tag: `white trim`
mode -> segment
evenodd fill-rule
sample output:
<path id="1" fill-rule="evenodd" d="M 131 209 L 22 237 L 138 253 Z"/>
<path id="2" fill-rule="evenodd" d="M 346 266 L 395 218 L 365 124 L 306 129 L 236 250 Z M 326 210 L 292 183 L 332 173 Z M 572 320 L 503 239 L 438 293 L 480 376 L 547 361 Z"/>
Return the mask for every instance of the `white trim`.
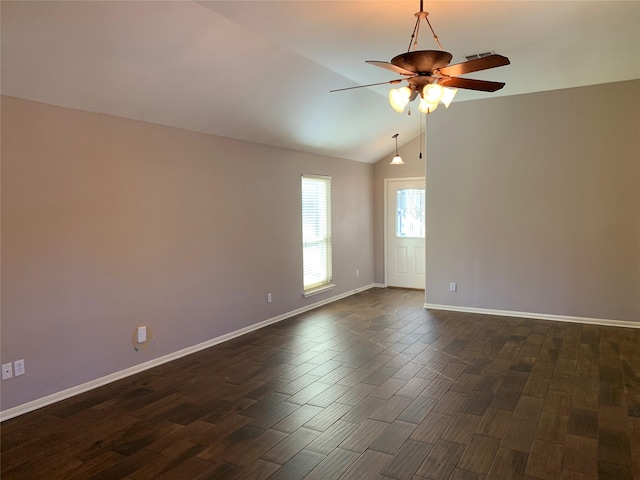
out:
<path id="1" fill-rule="evenodd" d="M 55 393 L 0 412 L 0 422 L 19 416 L 63 400 L 158 366 L 240 336 L 303 313 L 321 306 L 378 286 L 378 284 L 370 284 L 300 308 L 206 341 L 166 355 L 90 381 Z"/>
<path id="2" fill-rule="evenodd" d="M 617 327 L 630 328 L 640 328 L 640 322 L 608 319 L 603 319 L 584 317 L 570 316 L 549 314 L 489 309 L 470 307 L 447 305 L 443 305 L 426 303 L 422 306 L 426 309 L 443 310 L 468 313 L 474 313 L 501 316 L 526 318 L 565 322 Z"/>

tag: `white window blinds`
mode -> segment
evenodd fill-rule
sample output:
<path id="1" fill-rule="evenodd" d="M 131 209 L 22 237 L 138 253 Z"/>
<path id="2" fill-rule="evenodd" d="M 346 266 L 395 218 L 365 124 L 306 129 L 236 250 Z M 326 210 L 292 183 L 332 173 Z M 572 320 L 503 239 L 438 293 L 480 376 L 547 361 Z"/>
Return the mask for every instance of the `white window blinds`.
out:
<path id="1" fill-rule="evenodd" d="M 302 225 L 304 284 L 304 292 L 308 293 L 331 285 L 332 278 L 331 214 L 331 178 L 317 175 L 302 175 Z"/>

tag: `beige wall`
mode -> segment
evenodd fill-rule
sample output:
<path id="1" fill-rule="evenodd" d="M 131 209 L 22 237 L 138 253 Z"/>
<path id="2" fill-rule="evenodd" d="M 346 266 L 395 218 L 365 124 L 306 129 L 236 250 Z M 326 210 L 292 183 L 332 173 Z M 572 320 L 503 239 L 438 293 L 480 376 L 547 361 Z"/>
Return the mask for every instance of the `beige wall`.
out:
<path id="1" fill-rule="evenodd" d="M 144 123 L 2 97 L 2 363 L 25 358 L 27 375 L 2 382 L 2 406 L 4 410 L 124 369 L 314 303 L 373 283 L 373 232 L 372 165 L 295 152 Z M 303 172 L 332 175 L 335 290 L 306 299 L 302 295 L 300 176 Z M 137 324 L 149 324 L 159 345 L 154 355 L 134 352 L 131 339 Z M 269 291 L 274 296 L 271 305 L 266 302 Z"/>
<path id="2" fill-rule="evenodd" d="M 453 104 L 448 110 L 440 109 L 428 117 L 427 194 L 427 303 L 443 305 L 640 322 L 640 80 Z M 383 282 L 382 190 L 384 177 L 416 175 L 417 166 L 390 168 L 385 158 L 375 165 L 375 282 Z M 449 282 L 458 282 L 458 293 L 449 293 Z"/>
<path id="3" fill-rule="evenodd" d="M 419 138 L 400 148 L 406 166 L 390 167 L 386 156 L 376 166 L 307 154 L 4 97 L 2 101 L 2 363 L 24 357 L 28 374 L 1 383 L 3 410 L 170 353 L 374 282 L 383 283 L 383 178 L 424 176 L 424 161 L 419 159 Z M 428 117 L 427 219 L 427 302 L 435 304 L 633 321 L 640 320 L 640 81 L 452 104 Z M 302 172 L 333 175 L 335 290 L 306 300 L 301 294 L 299 179 Z M 153 356 L 134 352 L 130 340 L 137 324 L 150 324 L 159 343 Z M 457 293 L 447 291 L 452 280 L 460 285 Z M 266 293 L 272 292 L 274 303 L 266 304 Z"/>

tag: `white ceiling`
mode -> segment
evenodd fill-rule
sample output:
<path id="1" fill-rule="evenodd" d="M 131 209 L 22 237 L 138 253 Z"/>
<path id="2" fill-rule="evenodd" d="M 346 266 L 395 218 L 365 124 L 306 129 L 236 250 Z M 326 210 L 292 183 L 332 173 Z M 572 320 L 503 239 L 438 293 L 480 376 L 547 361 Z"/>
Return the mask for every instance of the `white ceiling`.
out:
<path id="1" fill-rule="evenodd" d="M 418 115 L 399 115 L 390 108 L 386 99 L 389 85 L 330 93 L 333 89 L 397 79 L 391 72 L 366 64 L 365 60 L 387 60 L 407 50 L 420 1 L 125 1 L 1 1 L 1 94 L 72 108 L 114 115 L 285 148 L 372 163 L 394 150 L 393 134 L 399 132 L 400 146 L 420 134 Z M 640 1 L 493 1 L 425 0 L 425 8 L 445 50 L 453 54 L 453 64 L 465 60 L 464 56 L 492 50 L 510 58 L 511 65 L 473 74 L 468 77 L 506 82 L 505 88 L 495 93 L 459 92 L 455 102 L 495 97 L 640 78 Z M 419 39 L 419 49 L 438 49 L 424 22 Z M 446 114 L 442 109 L 432 115 Z"/>

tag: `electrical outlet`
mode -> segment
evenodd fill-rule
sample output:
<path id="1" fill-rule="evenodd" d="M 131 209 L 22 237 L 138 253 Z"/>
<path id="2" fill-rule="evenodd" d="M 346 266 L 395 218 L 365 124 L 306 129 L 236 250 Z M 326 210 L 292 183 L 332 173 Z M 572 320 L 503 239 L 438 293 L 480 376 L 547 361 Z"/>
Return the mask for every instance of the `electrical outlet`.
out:
<path id="1" fill-rule="evenodd" d="M 14 362 L 14 370 L 15 376 L 25 375 L 25 364 L 24 359 L 21 359 Z"/>
<path id="2" fill-rule="evenodd" d="M 5 380 L 13 377 L 13 374 L 12 363 L 5 363 L 7 364 L 2 364 L 2 380 Z"/>
<path id="3" fill-rule="evenodd" d="M 450 292 L 456 292 L 457 290 L 457 283 L 453 282 L 451 283 L 450 284 Z"/>
<path id="4" fill-rule="evenodd" d="M 273 294 L 269 293 L 267 295 L 267 302 L 270 303 L 272 302 L 272 295 Z"/>

